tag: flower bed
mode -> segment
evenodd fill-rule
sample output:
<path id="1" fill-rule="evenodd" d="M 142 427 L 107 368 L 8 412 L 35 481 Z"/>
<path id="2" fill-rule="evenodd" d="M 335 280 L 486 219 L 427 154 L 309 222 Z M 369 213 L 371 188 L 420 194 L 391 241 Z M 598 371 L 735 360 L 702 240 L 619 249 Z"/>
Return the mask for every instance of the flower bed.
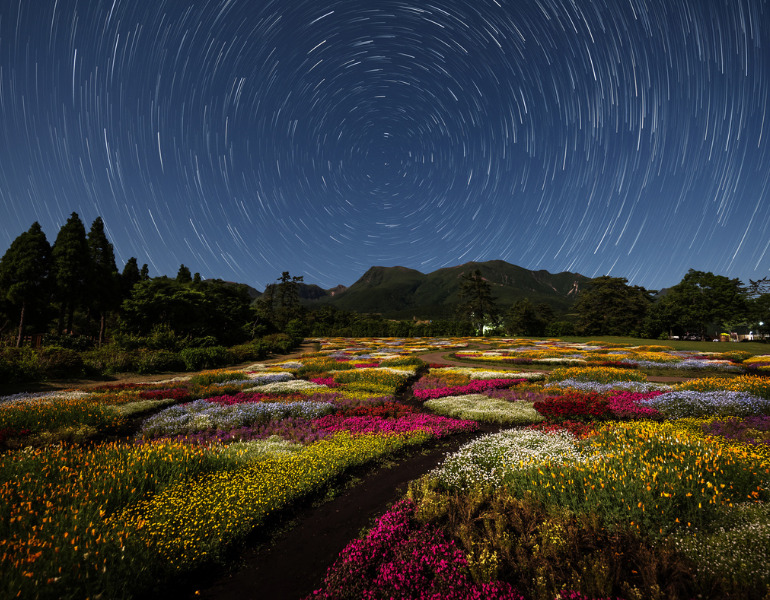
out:
<path id="1" fill-rule="evenodd" d="M 533 408 L 533 402 L 519 401 L 512 402 L 508 400 L 493 398 L 480 394 L 443 397 L 426 401 L 424 406 L 428 409 L 437 414 L 460 419 L 467 419 L 487 423 L 495 423 L 503 425 L 525 425 L 542 421 L 543 417 Z"/>
<path id="2" fill-rule="evenodd" d="M 434 399 L 443 397 L 478 393 L 487 390 L 502 388 L 507 388 L 525 381 L 524 379 L 478 379 L 464 385 L 431 389 L 423 389 L 413 390 L 414 397 L 420 400 Z"/>

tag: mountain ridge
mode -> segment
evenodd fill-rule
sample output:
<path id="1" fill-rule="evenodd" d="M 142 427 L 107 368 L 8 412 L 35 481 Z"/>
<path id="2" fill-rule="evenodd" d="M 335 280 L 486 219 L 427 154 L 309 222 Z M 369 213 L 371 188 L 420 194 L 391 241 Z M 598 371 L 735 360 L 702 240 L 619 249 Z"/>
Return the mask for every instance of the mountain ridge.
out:
<path id="1" fill-rule="evenodd" d="M 567 271 L 554 274 L 542 269 L 534 271 L 499 260 L 481 262 L 473 261 L 427 273 L 401 266 L 372 266 L 350 287 L 338 286 L 327 291 L 314 284 L 300 284 L 300 297 L 303 304 L 309 308 L 331 305 L 339 309 L 363 313 L 377 313 L 387 318 L 411 318 L 428 319 L 453 318 L 457 305 L 460 301 L 460 286 L 463 277 L 477 270 L 490 285 L 493 296 L 501 308 L 527 297 L 534 304 L 543 302 L 558 311 L 568 310 L 589 277 Z"/>

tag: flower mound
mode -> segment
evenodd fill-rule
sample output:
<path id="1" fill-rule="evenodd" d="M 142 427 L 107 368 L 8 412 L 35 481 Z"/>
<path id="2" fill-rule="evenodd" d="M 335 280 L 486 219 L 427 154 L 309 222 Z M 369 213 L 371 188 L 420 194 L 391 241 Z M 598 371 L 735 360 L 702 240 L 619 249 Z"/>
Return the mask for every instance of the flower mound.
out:
<path id="1" fill-rule="evenodd" d="M 327 572 L 323 588 L 315 591 L 309 598 L 336 600 L 348 599 L 363 600 L 398 598 L 410 598 L 424 600 L 524 600 L 509 584 L 502 582 L 474 584 L 467 573 L 468 564 L 464 553 L 435 528 L 420 525 L 414 520 L 415 506 L 409 499 L 398 503 L 380 518 L 365 538 L 353 541 L 343 550 L 335 564 Z"/>
<path id="2" fill-rule="evenodd" d="M 464 395 L 478 393 L 488 390 L 508 387 L 527 381 L 524 379 L 479 379 L 472 381 L 466 385 L 429 389 L 424 389 L 414 390 L 414 397 L 420 400 L 434 399 L 449 396 Z"/>
<path id="3" fill-rule="evenodd" d="M 386 434 L 411 433 L 417 431 L 421 431 L 432 434 L 439 438 L 455 433 L 471 431 L 475 431 L 478 426 L 474 421 L 460 420 L 426 414 L 410 414 L 395 418 L 385 418 L 374 416 L 362 416 L 344 417 L 340 415 L 329 415 L 315 420 L 314 424 L 318 430 L 330 432 L 343 431 L 348 431 L 353 434 L 371 433 Z"/>

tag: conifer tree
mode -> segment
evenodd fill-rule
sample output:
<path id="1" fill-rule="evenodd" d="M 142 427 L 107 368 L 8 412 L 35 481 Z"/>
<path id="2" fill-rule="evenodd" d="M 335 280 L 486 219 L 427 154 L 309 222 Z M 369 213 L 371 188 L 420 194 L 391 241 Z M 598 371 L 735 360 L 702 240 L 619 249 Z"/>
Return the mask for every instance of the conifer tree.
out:
<path id="1" fill-rule="evenodd" d="M 65 327 L 66 317 L 66 331 L 72 332 L 75 309 L 82 306 L 87 292 L 89 279 L 90 263 L 89 251 L 85 228 L 77 213 L 73 212 L 68 220 L 61 228 L 54 243 L 51 253 L 53 282 L 55 286 L 55 295 L 59 303 L 59 317 L 58 330 L 60 334 Z"/>
<path id="2" fill-rule="evenodd" d="M 46 284 L 49 271 L 51 248 L 38 222 L 34 222 L 28 231 L 17 237 L 0 260 L 0 295 L 19 308 L 20 312 L 16 345 L 20 347 L 25 323 L 30 307 L 41 306 L 47 302 Z"/>
<path id="3" fill-rule="evenodd" d="M 179 268 L 178 272 L 176 276 L 176 282 L 185 284 L 192 282 L 192 277 L 190 269 L 183 264 L 181 264 Z"/>
<path id="4" fill-rule="evenodd" d="M 136 257 L 132 257 L 128 259 L 120 276 L 120 283 L 121 299 L 128 298 L 134 285 L 140 281 L 141 277 Z"/>
<path id="5" fill-rule="evenodd" d="M 490 284 L 482 276 L 480 270 L 476 269 L 472 274 L 462 276 L 459 294 L 461 301 L 459 308 L 460 313 L 470 320 L 479 335 L 483 335 L 483 326 L 487 320 L 494 320 L 497 316 L 498 310 L 491 292 Z"/>
<path id="6" fill-rule="evenodd" d="M 113 245 L 109 241 L 104 230 L 104 224 L 101 217 L 97 217 L 93 223 L 87 237 L 90 261 L 89 302 L 90 306 L 99 316 L 100 323 L 99 336 L 99 347 L 103 343 L 107 313 L 117 307 L 119 300 L 119 282 L 117 268 L 115 262 Z"/>

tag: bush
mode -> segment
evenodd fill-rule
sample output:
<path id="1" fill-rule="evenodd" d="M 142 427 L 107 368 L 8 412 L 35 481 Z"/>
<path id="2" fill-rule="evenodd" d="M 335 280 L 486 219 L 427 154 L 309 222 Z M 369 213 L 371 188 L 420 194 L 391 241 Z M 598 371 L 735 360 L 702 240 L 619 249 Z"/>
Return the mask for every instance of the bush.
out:
<path id="1" fill-rule="evenodd" d="M 216 346 L 207 348 L 187 348 L 181 351 L 180 356 L 187 371 L 195 371 L 214 368 L 227 364 L 230 359 L 230 355 L 227 349 L 221 346 Z"/>
<path id="2" fill-rule="evenodd" d="M 166 371 L 180 371 L 185 369 L 186 365 L 179 354 L 166 350 L 152 350 L 139 353 L 136 371 L 141 374 L 165 372 Z"/>
<path id="3" fill-rule="evenodd" d="M 269 353 L 268 345 L 260 340 L 254 341 L 234 346 L 228 349 L 232 358 L 232 362 L 238 363 L 250 361 L 256 361 L 261 360 L 267 357 Z"/>
<path id="4" fill-rule="evenodd" d="M 24 347 L 18 348 L 12 347 L 10 348 L 0 348 L 0 380 L 9 383 L 17 383 L 42 379 L 43 374 L 38 355 L 32 348 Z"/>
<path id="5" fill-rule="evenodd" d="M 84 375 L 84 363 L 81 354 L 75 350 L 58 346 L 51 346 L 40 349 L 38 359 L 43 372 L 44 377 L 51 378 L 72 378 Z"/>
<path id="6" fill-rule="evenodd" d="M 134 372 L 138 370 L 138 356 L 137 352 L 127 350 L 123 349 L 116 344 L 111 344 L 95 350 L 84 353 L 83 357 L 85 368 L 89 373 L 97 375 L 108 375 L 117 373 Z"/>
<path id="7" fill-rule="evenodd" d="M 294 339 L 284 333 L 278 333 L 269 335 L 262 338 L 262 341 L 267 344 L 270 352 L 281 354 L 287 353 L 295 347 L 301 340 Z"/>
<path id="8" fill-rule="evenodd" d="M 195 348 L 212 347 L 218 345 L 218 339 L 214 336 L 204 336 L 202 337 L 196 337 L 191 339 L 186 343 L 186 347 L 197 347 Z"/>

